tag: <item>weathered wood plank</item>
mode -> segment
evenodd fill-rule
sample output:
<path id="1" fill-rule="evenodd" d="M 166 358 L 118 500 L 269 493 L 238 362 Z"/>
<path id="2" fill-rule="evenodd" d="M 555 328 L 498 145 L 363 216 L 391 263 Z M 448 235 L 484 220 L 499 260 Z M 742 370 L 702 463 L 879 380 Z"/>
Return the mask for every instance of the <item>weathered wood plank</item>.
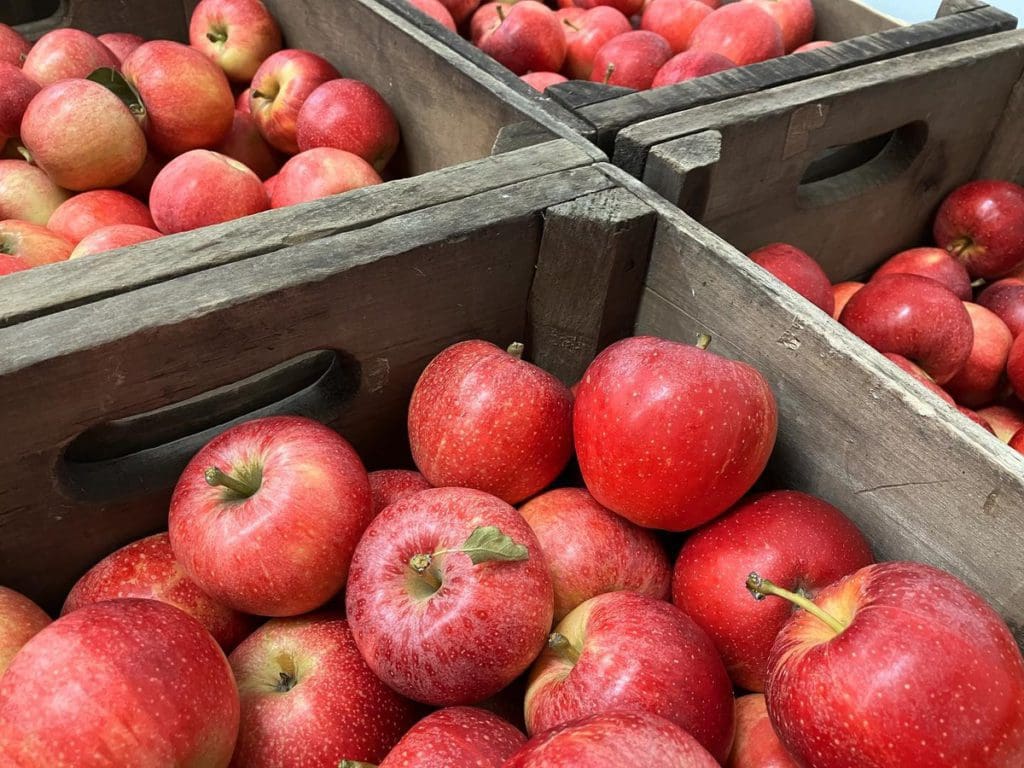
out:
<path id="1" fill-rule="evenodd" d="M 643 283 L 655 222 L 654 212 L 625 190 L 611 189 L 550 208 L 546 213 L 536 275 L 529 301 L 530 335 L 527 341 L 527 353 L 533 361 L 570 385 L 576 382 L 595 355 L 607 344 L 629 335 Z"/>
<path id="2" fill-rule="evenodd" d="M 63 27 L 71 27 L 83 29 L 97 35 L 109 32 L 131 32 L 149 39 L 187 40 L 188 21 L 182 6 L 176 1 L 122 2 L 112 3 L 108 0 L 63 0 L 55 16 L 28 23 L 19 27 L 19 31 L 31 39 L 36 39 L 52 29 Z"/>
<path id="3" fill-rule="evenodd" d="M 1021 126 L 1024 122 L 1024 78 L 1021 78 L 1014 86 L 998 123 L 988 140 L 988 147 L 974 175 L 979 178 L 1002 178 L 1020 183 L 1024 182 L 1024 144 L 1021 140 Z"/>

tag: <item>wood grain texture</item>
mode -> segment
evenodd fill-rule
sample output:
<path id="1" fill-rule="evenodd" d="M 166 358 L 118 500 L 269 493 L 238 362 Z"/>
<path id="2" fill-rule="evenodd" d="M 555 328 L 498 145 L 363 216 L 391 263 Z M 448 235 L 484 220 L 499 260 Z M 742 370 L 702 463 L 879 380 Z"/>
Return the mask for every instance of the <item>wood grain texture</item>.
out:
<path id="1" fill-rule="evenodd" d="M 632 147 L 631 158 L 641 155 L 640 148 L 660 148 L 644 180 L 700 218 L 701 222 L 745 253 L 776 240 L 791 242 L 814 256 L 835 282 L 859 277 L 891 254 L 926 240 L 935 208 L 949 191 L 971 178 L 988 148 L 1010 94 L 1024 70 L 1024 32 L 1014 31 L 876 64 L 697 109 L 676 117 L 659 118 L 621 132 L 618 145 Z M 877 157 L 844 173 L 809 183 L 800 183 L 809 167 L 832 149 L 896 132 Z M 721 135 L 720 160 L 700 170 L 701 196 L 682 199 L 680 190 L 688 187 L 685 168 L 699 134 L 714 130 Z M 675 153 L 683 153 L 679 160 L 666 160 Z"/>
<path id="2" fill-rule="evenodd" d="M 56 28 L 71 27 L 85 30 L 97 35 L 109 32 L 131 32 L 149 39 L 187 40 L 188 18 L 182 5 L 175 0 L 84 0 L 63 0 L 55 16 L 19 26 L 19 31 L 33 40 Z"/>
<path id="3" fill-rule="evenodd" d="M 1000 119 L 988 139 L 988 147 L 975 172 L 976 178 L 1001 178 L 1024 184 L 1024 144 L 1021 140 L 1021 126 L 1024 122 L 1024 76 L 1013 87 Z"/>
<path id="4" fill-rule="evenodd" d="M 578 143 L 561 139 L 542 146 L 502 154 L 412 178 L 397 180 L 293 207 L 279 209 L 200 230 L 167 237 L 91 257 L 15 273 L 0 280 L 0 327 L 6 326 L 189 273 L 275 251 L 293 245 L 359 227 L 421 208 L 425 208 L 563 169 L 586 165 L 592 161 L 592 154 Z"/>
<path id="5" fill-rule="evenodd" d="M 607 345 L 630 334 L 643 283 L 655 222 L 653 211 L 625 190 L 611 189 L 547 209 L 536 275 L 529 299 L 529 336 L 527 340 L 527 353 L 532 361 L 552 373 L 568 385 L 575 384 L 596 354 Z"/>
<path id="6" fill-rule="evenodd" d="M 373 468 L 408 462 L 403 415 L 414 382 L 430 358 L 449 343 L 475 336 L 506 344 L 524 337 L 527 302 L 540 246 L 543 209 L 612 187 L 605 175 L 591 166 L 530 180 L 181 277 L 0 330 L 0 420 L 5 424 L 5 450 L 0 457 L 0 583 L 19 589 L 53 610 L 76 578 L 102 556 L 126 542 L 164 527 L 170 488 L 189 457 L 225 423 L 210 428 L 208 413 L 172 410 L 182 424 L 162 424 L 153 416 L 147 425 L 158 444 L 135 437 L 120 443 L 109 429 L 106 441 L 88 441 L 98 427 L 178 404 L 222 387 L 244 391 L 247 379 L 309 352 L 334 351 L 340 358 L 336 373 L 291 395 L 280 381 L 281 402 L 260 405 L 250 416 L 284 412 L 309 413 L 341 430 Z M 354 376 L 359 385 L 355 392 L 344 384 Z M 76 448 L 69 461 L 63 451 L 73 442 Z M 229 408 L 225 418 L 243 417 Z"/>
<path id="7" fill-rule="evenodd" d="M 1006 617 L 1019 643 L 1024 641 L 1024 475 L 1024 458 L 955 412 L 821 312 L 745 258 L 741 253 L 620 170 L 605 166 L 605 171 L 658 213 L 659 221 L 635 331 L 692 343 L 701 332 L 710 334 L 712 351 L 756 365 L 769 382 L 780 406 L 779 437 L 768 471 L 772 486 L 799 490 L 822 497 L 848 514 L 868 536 L 879 558 L 920 560 L 945 568 L 981 592 Z"/>

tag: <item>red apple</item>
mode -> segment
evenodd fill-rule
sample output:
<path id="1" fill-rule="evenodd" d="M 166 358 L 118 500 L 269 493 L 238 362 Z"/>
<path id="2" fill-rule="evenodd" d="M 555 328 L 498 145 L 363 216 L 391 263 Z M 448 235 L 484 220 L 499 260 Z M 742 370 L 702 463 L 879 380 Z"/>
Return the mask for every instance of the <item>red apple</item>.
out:
<path id="1" fill-rule="evenodd" d="M 136 118 L 120 99 L 102 85 L 83 79 L 69 79 L 43 88 L 30 102 L 21 123 L 21 138 L 35 162 L 57 186 L 77 191 L 114 187 L 128 181 L 141 169 L 146 157 L 146 140 Z"/>
<path id="2" fill-rule="evenodd" d="M 69 241 L 44 227 L 27 222 L 12 219 L 0 222 L 0 253 L 19 257 L 32 267 L 65 260 L 70 256 L 73 246 Z"/>
<path id="3" fill-rule="evenodd" d="M 128 181 L 121 185 L 120 189 L 142 201 L 148 201 L 152 185 L 156 177 L 166 164 L 166 161 L 149 152 L 146 157 L 140 170 Z"/>
<path id="4" fill-rule="evenodd" d="M 805 52 L 833 46 L 835 43 L 831 41 L 820 40 L 807 43 L 793 50 L 792 53 L 801 53 Z"/>
<path id="5" fill-rule="evenodd" d="M 949 405 L 955 406 L 955 402 L 950 394 L 944 389 L 936 384 L 932 378 L 919 366 L 909 360 L 904 356 L 892 353 L 883 353 L 883 356 L 891 361 L 917 381 L 928 390 L 933 393 Z"/>
<path id="6" fill-rule="evenodd" d="M 1024 453 L 1024 428 L 1014 433 L 1008 442 L 1008 446 L 1019 453 Z"/>
<path id="7" fill-rule="evenodd" d="M 450 707 L 433 712 L 415 725 L 402 738 L 378 768 L 407 768 L 411 766 L 428 765 L 432 768 L 502 768 L 507 760 L 527 742 L 524 735 L 516 728 L 498 716 L 481 709 L 469 707 Z"/>
<path id="8" fill-rule="evenodd" d="M 567 78 L 557 73 L 549 72 L 534 72 L 519 76 L 519 78 L 538 91 L 543 92 L 550 86 L 560 83 L 567 82 Z"/>
<path id="9" fill-rule="evenodd" d="M 408 426 L 412 457 L 420 471 L 432 486 L 464 486 L 488 492 L 514 505 L 548 486 L 566 466 L 572 454 L 572 397 L 567 388 L 550 374 L 520 359 L 522 344 L 512 344 L 509 353 L 484 340 L 471 340 L 452 345 L 436 356 L 424 370 L 413 391 L 408 412 Z"/>
<path id="10" fill-rule="evenodd" d="M 238 685 L 241 702 L 241 725 L 238 743 L 231 764 L 236 768 L 266 768 L 281 766 L 322 766 L 326 768 L 349 765 L 348 761 L 379 762 L 417 719 L 418 708 L 379 681 L 360 656 L 347 621 L 339 615 L 323 612 L 295 618 L 273 619 L 254 632 L 231 653 L 230 662 Z"/>
<path id="11" fill-rule="evenodd" d="M 264 60 L 281 48 L 281 34 L 279 26 L 271 14 L 260 0 L 201 0 L 193 11 L 189 28 L 189 41 L 192 46 L 221 68 L 230 80 L 242 83 L 250 81 Z"/>
<path id="12" fill-rule="evenodd" d="M 97 39 L 112 52 L 119 62 L 123 62 L 134 50 L 146 42 L 144 38 L 138 35 L 131 33 L 108 33 L 99 35 Z"/>
<path id="13" fill-rule="evenodd" d="M 239 111 L 251 116 L 251 95 L 252 89 L 249 87 L 239 93 L 236 98 L 235 105 L 236 111 Z"/>
<path id="14" fill-rule="evenodd" d="M 883 263 L 874 273 L 873 277 L 879 277 L 888 274 L 914 274 L 933 279 L 943 284 L 959 298 L 964 301 L 970 301 L 972 297 L 971 280 L 964 266 L 943 249 L 926 247 L 909 249 L 896 254 Z"/>
<path id="15" fill-rule="evenodd" d="M 188 464 L 173 493 L 169 514 L 170 541 L 177 561 L 202 590 L 219 602 L 240 611 L 265 616 L 298 615 L 323 605 L 344 585 L 353 550 L 371 516 L 371 496 L 366 472 L 352 447 L 336 433 L 321 424 L 302 417 L 281 416 L 258 419 L 235 425 L 211 440 Z M 268 551 L 276 554 L 268 561 Z"/>
<path id="16" fill-rule="evenodd" d="M 1024 343 L 1019 343 L 1020 339 L 1024 337 L 1024 333 L 1015 339 L 1010 349 L 1007 361 L 1006 370 L 1009 380 L 1015 394 L 1020 398 L 1024 392 Z"/>
<path id="17" fill-rule="evenodd" d="M 150 207 L 157 229 L 166 234 L 181 232 L 232 220 L 266 210 L 269 202 L 260 178 L 245 165 L 231 158 L 209 150 L 192 150 L 175 158 L 161 170 L 153 184 L 150 196 Z"/>
<path id="18" fill-rule="evenodd" d="M 933 231 L 936 242 L 964 264 L 969 274 L 975 278 L 996 278 L 1012 271 L 1024 261 L 1024 188 L 1011 182 L 998 180 L 977 180 L 958 187 L 944 199 L 936 215 Z"/>
<path id="19" fill-rule="evenodd" d="M 503 768 L 620 768 L 626 766 L 646 766 L 653 768 L 652 757 L 657 756 L 657 764 L 677 768 L 716 768 L 720 764 L 688 732 L 666 719 L 642 711 L 617 711 L 596 714 L 533 738 L 505 764 Z"/>
<path id="20" fill-rule="evenodd" d="M 661 36 L 649 31 L 637 30 L 618 35 L 603 45 L 594 58 L 590 80 L 597 82 L 642 90 L 650 88 L 655 76 L 662 67 L 672 56 L 672 51 L 669 45 Z"/>
<path id="21" fill-rule="evenodd" d="M 0 83 L 2 87 L 0 91 L 0 143 L 4 143 L 9 139 L 19 135 L 21 121 L 30 101 L 40 91 L 40 86 L 15 65 L 0 61 Z"/>
<path id="22" fill-rule="evenodd" d="M 451 13 L 440 0 L 409 0 L 411 5 L 435 20 L 443 26 L 453 32 L 457 32 L 457 28 Z"/>
<path id="23" fill-rule="evenodd" d="M 692 529 L 724 512 L 749 490 L 766 466 L 777 432 L 776 400 L 763 376 L 751 366 L 721 357 L 698 347 L 641 335 L 618 342 L 601 352 L 586 371 L 578 388 L 574 412 L 574 433 L 580 469 L 588 490 L 599 503 L 639 525 L 675 531 Z"/>
<path id="24" fill-rule="evenodd" d="M 347 614 L 358 649 L 376 675 L 394 690 L 413 699 L 437 706 L 474 703 L 498 692 L 523 673 L 542 648 L 551 625 L 553 600 L 551 581 L 536 537 L 526 522 L 512 507 L 491 495 L 469 488 L 437 488 L 426 490 L 388 506 L 370 523 L 354 554 L 346 591 Z"/>
<path id="25" fill-rule="evenodd" d="M 749 254 L 750 259 L 812 303 L 828 315 L 833 314 L 834 302 L 831 283 L 821 266 L 805 252 L 794 246 L 783 243 L 775 243 L 761 247 Z"/>
<path id="26" fill-rule="evenodd" d="M 628 18 L 641 14 L 644 6 L 644 0 L 575 0 L 575 4 L 586 9 L 603 6 L 610 7 L 618 11 Z"/>
<path id="27" fill-rule="evenodd" d="M 0 23 L 0 61 L 20 67 L 32 47 L 30 42 L 23 37 L 20 33 L 8 25 Z"/>
<path id="28" fill-rule="evenodd" d="M 59 619 L 37 634 L 18 653 L 0 680 L 0 751 L 8 765 L 30 768 L 125 766 L 227 766 L 238 734 L 239 699 L 230 667 L 219 646 L 197 621 L 178 609 L 155 600 L 121 599 L 92 604 Z"/>
<path id="29" fill-rule="evenodd" d="M 273 209 L 302 203 L 381 183 L 381 178 L 369 163 L 352 153 L 328 147 L 322 147 L 305 151 L 288 160 L 274 178 L 270 202 Z"/>
<path id="30" fill-rule="evenodd" d="M 87 32 L 71 28 L 60 28 L 46 33 L 35 42 L 22 64 L 22 69 L 26 75 L 41 86 L 50 85 L 60 80 L 85 78 L 97 69 L 105 67 L 118 67 L 120 62 L 114 54 L 95 37 Z"/>
<path id="31" fill-rule="evenodd" d="M 848 281 L 846 282 L 838 283 L 832 286 L 834 307 L 832 315 L 834 319 L 838 321 L 844 308 L 851 298 L 855 294 L 863 287 L 864 283 L 855 281 Z"/>
<path id="32" fill-rule="evenodd" d="M 990 405 L 1004 389 L 1004 374 L 1010 349 L 1013 343 L 1013 337 L 1006 325 L 996 314 L 981 306 L 968 302 L 964 302 L 973 326 L 973 344 L 967 361 L 958 373 L 946 383 L 945 388 L 958 404 L 972 408 Z"/>
<path id="33" fill-rule="evenodd" d="M 929 278 L 906 274 L 892 274 L 872 279 L 849 300 L 840 317 L 840 322 L 880 352 L 891 352 L 905 356 L 922 367 L 938 385 L 945 384 L 960 370 L 968 359 L 973 341 L 973 330 L 970 317 L 962 302 L 943 285 Z"/>
<path id="34" fill-rule="evenodd" d="M 978 415 L 985 419 L 992 428 L 995 435 L 1004 443 L 1008 443 L 1015 433 L 1024 426 L 1024 410 L 1018 404 L 1008 404 L 990 406 L 979 410 Z"/>
<path id="35" fill-rule="evenodd" d="M 720 54 L 708 51 L 686 51 L 671 58 L 661 67 L 652 82 L 651 88 L 657 88 L 675 84 L 729 69 L 734 68 L 735 64 Z"/>
<path id="36" fill-rule="evenodd" d="M 321 147 L 330 147 L 353 153 L 370 163 L 379 174 L 395 153 L 400 139 L 400 129 L 394 114 L 387 103 L 376 90 L 362 82 L 350 79 L 338 79 L 322 84 L 309 95 L 299 112 L 296 127 L 296 137 L 300 151 Z"/>
<path id="37" fill-rule="evenodd" d="M 255 620 L 218 603 L 201 591 L 176 563 L 167 533 L 161 533 L 134 542 L 116 551 L 99 562 L 81 577 L 67 596 L 61 616 L 98 602 L 120 598 L 135 598 L 157 600 L 173 606 L 193 617 L 207 630 L 227 653 L 256 628 Z"/>
<path id="38" fill-rule="evenodd" d="M 724 516 L 689 536 L 674 566 L 672 590 L 674 603 L 708 633 L 720 652 L 731 677 L 738 687 L 763 692 L 772 642 L 792 613 L 791 606 L 783 601 L 753 602 L 743 584 L 747 575 L 754 570 L 784 587 L 811 595 L 841 577 L 873 562 L 870 546 L 854 524 L 837 509 L 821 499 L 794 491 L 774 491 L 750 496 Z"/>
<path id="39" fill-rule="evenodd" d="M 785 53 L 790 53 L 811 42 L 814 34 L 816 20 L 814 6 L 812 0 L 743 0 L 755 4 L 770 14 L 778 24 L 783 38 L 783 45 Z"/>
<path id="40" fill-rule="evenodd" d="M 19 650 L 33 637 L 52 622 L 49 616 L 31 600 L 18 592 L 0 585 L 0 678 Z"/>
<path id="41" fill-rule="evenodd" d="M 110 226 L 122 224 L 151 228 L 155 226 L 153 220 L 147 207 L 135 198 L 123 192 L 105 189 L 85 192 L 70 198 L 54 211 L 47 224 L 48 228 L 76 245 L 86 236 L 99 229 Z"/>
<path id="42" fill-rule="evenodd" d="M 92 255 L 132 245 L 161 237 L 161 233 L 153 228 L 128 224 L 101 227 L 80 240 L 68 258 L 74 259 Z"/>
<path id="43" fill-rule="evenodd" d="M 526 725 L 531 736 L 590 715 L 622 709 L 640 711 L 661 716 L 690 732 L 718 761 L 726 759 L 733 737 L 733 686 L 711 639 L 684 613 L 672 605 L 634 592 L 621 591 L 603 594 L 582 603 L 559 623 L 546 648 L 533 667 L 525 701 Z"/>
<path id="44" fill-rule="evenodd" d="M 890 765 L 906 768 L 934 768 L 937 764 L 964 766 L 1024 766 L 1024 662 L 1009 630 L 996 612 L 979 596 L 949 574 L 920 563 L 887 562 L 863 568 L 820 592 L 807 611 L 796 611 L 776 640 L 771 655 L 766 697 L 769 714 L 782 742 L 798 764 L 847 768 Z M 754 593 L 771 593 L 771 587 L 750 576 Z"/>
<path id="45" fill-rule="evenodd" d="M 195 149 L 215 146 L 227 135 L 231 127 L 234 113 L 234 99 L 228 82 L 222 70 L 193 48 L 170 41 L 159 40 L 145 43 L 129 55 L 122 67 L 124 76 L 138 92 L 146 110 L 145 131 L 151 149 L 170 157 Z"/>
<path id="46" fill-rule="evenodd" d="M 501 4 L 496 9 L 501 21 L 496 27 L 481 36 L 478 47 L 518 75 L 533 71 L 547 71 L 556 72 L 561 69 L 566 55 L 566 39 L 559 19 L 551 9 L 536 0 L 521 0 L 505 10 Z"/>
<path id="47" fill-rule="evenodd" d="M 32 266 L 24 259 L 20 257 L 0 252 L 0 276 L 10 274 L 28 269 Z"/>
<path id="48" fill-rule="evenodd" d="M 616 37 L 632 30 L 629 20 L 619 11 L 609 6 L 602 5 L 586 10 L 579 9 L 581 14 L 575 19 L 570 20 L 562 19 L 562 25 L 566 35 L 567 47 L 563 71 L 572 79 L 586 80 L 590 78 L 595 57 L 600 49 L 608 42 Z"/>
<path id="49" fill-rule="evenodd" d="M 711 8 L 697 0 L 652 0 L 643 10 L 641 28 L 658 34 L 668 42 L 674 55 L 681 53 L 689 47 L 692 32 L 702 20 L 712 12 Z"/>
<path id="50" fill-rule="evenodd" d="M 236 110 L 231 129 L 222 142 L 215 147 L 215 151 L 241 163 L 251 170 L 263 181 L 279 172 L 281 164 L 277 153 L 263 138 L 253 117 L 247 112 Z"/>
<path id="51" fill-rule="evenodd" d="M 754 693 L 737 698 L 735 706 L 736 735 L 730 756 L 724 768 L 799 768 L 780 741 L 769 719 L 764 694 Z"/>
<path id="52" fill-rule="evenodd" d="M 323 83 L 340 77 L 338 71 L 326 60 L 308 51 L 288 49 L 277 52 L 265 60 L 253 77 L 250 103 L 251 111 L 264 138 L 278 150 L 291 154 L 299 152 L 296 136 L 296 123 L 302 106 L 309 95 Z"/>
<path id="53" fill-rule="evenodd" d="M 601 506 L 584 489 L 560 488 L 541 494 L 525 504 L 520 511 L 537 536 L 551 575 L 555 598 L 554 620 L 559 621 L 578 605 L 599 594 L 621 590 L 635 591 L 663 601 L 669 596 L 671 572 L 666 553 L 652 532 L 636 526 Z"/>
<path id="54" fill-rule="evenodd" d="M 0 160 L 0 220 L 9 219 L 18 219 L 41 225 L 45 225 L 54 211 L 68 199 L 68 193 L 53 183 L 42 170 L 22 160 Z"/>
<path id="55" fill-rule="evenodd" d="M 1004 278 L 993 283 L 986 287 L 977 297 L 977 303 L 995 313 L 1007 326 L 1015 339 L 1024 329 L 1024 280 L 1017 278 Z"/>
<path id="56" fill-rule="evenodd" d="M 720 53 L 740 67 L 780 56 L 785 52 L 783 37 L 780 27 L 772 15 L 757 5 L 747 2 L 738 2 L 723 6 L 712 13 L 697 26 L 690 37 L 690 50 L 706 50 Z"/>
<path id="57" fill-rule="evenodd" d="M 470 18 L 480 4 L 480 0 L 440 0 L 452 17 L 453 20 L 456 25 L 462 25 L 465 20 Z"/>
<path id="58" fill-rule="evenodd" d="M 276 187 L 278 176 L 276 173 L 275 175 L 269 178 L 264 181 L 264 188 L 268 196 L 271 201 L 273 200 L 273 194 Z"/>
<path id="59" fill-rule="evenodd" d="M 411 470 L 378 470 L 368 474 L 371 492 L 373 516 L 377 515 L 385 508 L 395 502 L 432 487 L 419 472 Z"/>

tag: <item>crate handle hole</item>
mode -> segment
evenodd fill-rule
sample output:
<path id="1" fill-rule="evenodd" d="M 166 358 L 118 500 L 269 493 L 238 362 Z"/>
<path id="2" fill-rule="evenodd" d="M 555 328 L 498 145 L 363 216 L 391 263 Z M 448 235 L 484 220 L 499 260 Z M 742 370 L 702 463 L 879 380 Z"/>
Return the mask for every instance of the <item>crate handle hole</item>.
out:
<path id="1" fill-rule="evenodd" d="M 834 205 L 870 192 L 896 179 L 908 170 L 924 149 L 928 138 L 928 127 L 924 121 L 915 121 L 890 131 L 850 144 L 828 147 L 809 162 L 798 187 L 798 201 L 802 208 L 816 208 Z"/>

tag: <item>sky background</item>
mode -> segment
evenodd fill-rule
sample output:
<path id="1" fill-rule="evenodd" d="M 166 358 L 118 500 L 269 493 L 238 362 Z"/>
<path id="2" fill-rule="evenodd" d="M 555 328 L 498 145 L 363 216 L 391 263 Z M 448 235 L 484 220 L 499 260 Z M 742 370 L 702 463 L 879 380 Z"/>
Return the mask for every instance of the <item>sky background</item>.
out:
<path id="1" fill-rule="evenodd" d="M 869 5 L 890 15 L 908 21 L 915 22 L 933 18 L 936 10 L 940 4 L 940 0 L 863 0 Z M 1024 17 L 1024 0 L 988 0 L 989 4 L 1020 18 Z"/>

